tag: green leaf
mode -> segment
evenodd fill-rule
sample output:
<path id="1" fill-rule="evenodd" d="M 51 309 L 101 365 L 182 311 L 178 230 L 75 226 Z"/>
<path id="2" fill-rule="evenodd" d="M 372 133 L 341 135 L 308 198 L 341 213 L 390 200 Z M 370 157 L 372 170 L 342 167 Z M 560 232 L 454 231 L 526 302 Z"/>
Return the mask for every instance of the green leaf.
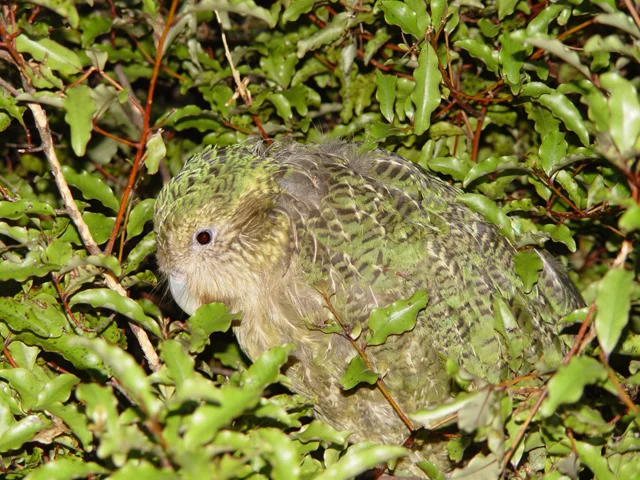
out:
<path id="1" fill-rule="evenodd" d="M 400 27 L 404 33 L 412 35 L 418 39 L 423 38 L 426 32 L 426 29 L 430 22 L 424 21 L 427 17 L 426 8 L 426 4 L 421 2 L 413 5 L 418 6 L 417 10 L 404 2 L 393 0 L 381 0 L 376 4 L 376 8 L 384 12 L 385 21 L 391 25 L 396 25 Z"/>
<path id="2" fill-rule="evenodd" d="M 264 56 L 260 58 L 260 65 L 267 75 L 278 83 L 278 85 L 284 89 L 288 87 L 295 72 L 295 67 L 298 62 L 298 57 L 291 52 L 278 49 L 274 51 L 270 51 L 268 56 Z"/>
<path id="3" fill-rule="evenodd" d="M 102 179 L 98 177 L 96 173 L 91 174 L 85 171 L 79 173 L 69 166 L 66 165 L 61 168 L 65 178 L 69 184 L 79 189 L 86 200 L 95 199 L 101 202 L 101 203 L 115 212 L 119 211 L 119 203 L 110 187 L 104 183 Z"/>
<path id="4" fill-rule="evenodd" d="M 623 214 L 620 218 L 618 224 L 620 228 L 623 232 L 628 233 L 636 230 L 640 228 L 640 206 L 634 205 Z"/>
<path id="5" fill-rule="evenodd" d="M 568 64 L 574 67 L 588 79 L 591 79 L 591 74 L 588 68 L 582 64 L 578 55 L 575 51 L 571 50 L 564 45 L 559 40 L 540 36 L 531 35 L 527 28 L 527 35 L 521 35 L 520 38 L 524 43 L 543 49 L 555 55 L 563 60 Z M 559 7 L 564 9 L 564 6 Z"/>
<path id="6" fill-rule="evenodd" d="M 521 71 L 524 63 L 527 47 L 520 42 L 512 38 L 511 34 L 505 33 L 499 36 L 499 40 L 502 45 L 499 54 L 499 59 L 502 70 L 503 77 L 511 89 L 512 93 L 516 94 L 520 88 L 521 84 Z"/>
<path id="7" fill-rule="evenodd" d="M 307 52 L 315 50 L 324 45 L 332 43 L 344 35 L 350 20 L 350 13 L 343 12 L 334 16 L 330 22 L 322 29 L 318 32 L 298 42 L 298 47 L 297 54 L 299 58 L 304 57 Z"/>
<path id="8" fill-rule="evenodd" d="M 78 304 L 89 304 L 95 308 L 99 307 L 108 309 L 119 313 L 130 319 L 158 337 L 162 337 L 161 331 L 158 325 L 152 318 L 145 315 L 143 309 L 135 301 L 112 290 L 104 288 L 94 288 L 96 289 L 84 290 L 74 295 L 69 302 L 69 306 L 72 307 Z"/>
<path id="9" fill-rule="evenodd" d="M 480 428 L 488 426 L 495 418 L 499 411 L 499 398 L 492 389 L 486 389 L 472 394 L 468 402 L 464 402 L 458 413 L 458 425 L 461 430 L 468 433 L 472 433 Z"/>
<path id="10" fill-rule="evenodd" d="M 184 435 L 184 443 L 187 449 L 192 450 L 208 443 L 212 440 L 220 428 L 230 424 L 246 410 L 253 407 L 259 402 L 261 391 L 252 389 L 241 389 L 229 386 L 225 386 L 222 390 L 223 395 L 219 401 L 219 405 L 203 405 L 197 408 L 193 414 L 186 422 L 186 431 Z"/>
<path id="11" fill-rule="evenodd" d="M 151 387 L 149 379 L 142 368 L 134 358 L 119 347 L 111 345 L 99 338 L 90 339 L 78 337 L 75 342 L 79 345 L 89 349 L 99 356 L 106 365 L 113 371 L 113 375 L 132 398 L 136 400 L 138 405 L 143 408 L 145 413 L 151 417 L 158 415 L 163 407 L 162 404 L 153 393 Z"/>
<path id="12" fill-rule="evenodd" d="M 176 341 L 170 340 L 163 343 L 161 349 L 161 357 L 167 366 L 169 374 L 174 381 L 178 389 L 188 380 L 195 378 L 194 366 L 195 362 L 193 358 L 186 354 L 182 346 Z"/>
<path id="13" fill-rule="evenodd" d="M 290 4 L 286 8 L 282 15 L 282 19 L 283 23 L 295 21 L 303 14 L 309 13 L 312 9 L 315 3 L 315 0 L 292 0 Z"/>
<path id="14" fill-rule="evenodd" d="M 87 225 L 94 240 L 99 245 L 106 243 L 110 236 L 116 219 L 94 212 L 85 212 L 81 215 Z"/>
<path id="15" fill-rule="evenodd" d="M 498 7 L 498 19 L 503 20 L 507 16 L 512 15 L 515 10 L 518 0 L 498 0 L 496 3 Z"/>
<path id="16" fill-rule="evenodd" d="M 325 471 L 313 479 L 316 480 L 350 480 L 371 469 L 377 465 L 381 465 L 389 461 L 408 455 L 408 450 L 397 446 L 385 446 L 365 443 L 357 446 L 351 447 L 343 457 L 335 463 L 327 467 Z"/>
<path id="17" fill-rule="evenodd" d="M 564 133 L 558 131 L 554 131 L 543 137 L 539 152 L 541 166 L 547 175 L 551 175 L 551 173 L 560 163 L 563 158 L 567 155 L 568 143 L 566 142 Z"/>
<path id="18" fill-rule="evenodd" d="M 380 104 L 380 110 L 382 114 L 389 123 L 393 122 L 394 116 L 394 104 L 396 96 L 396 89 L 397 77 L 394 75 L 384 75 L 380 70 L 376 70 L 376 86 L 377 84 L 376 98 Z"/>
<path id="19" fill-rule="evenodd" d="M 131 460 L 121 468 L 120 468 L 113 474 L 109 476 L 109 480 L 130 480 L 135 478 L 137 480 L 180 480 L 181 476 L 173 471 L 168 469 L 162 469 L 155 466 L 146 460 L 138 461 L 140 460 Z"/>
<path id="20" fill-rule="evenodd" d="M 613 480 L 617 478 L 622 478 L 612 473 L 607 464 L 607 460 L 602 453 L 602 446 L 597 445 L 593 445 L 584 441 L 575 440 L 573 443 L 581 463 L 584 463 L 593 473 L 595 478 L 599 480 Z"/>
<path id="21" fill-rule="evenodd" d="M 33 58 L 47 66 L 53 70 L 59 71 L 65 75 L 69 75 L 78 73 L 82 70 L 82 65 L 77 55 L 71 50 L 50 39 L 46 38 L 35 41 L 24 34 L 20 34 L 15 38 L 16 49 L 22 53 L 29 53 Z"/>
<path id="22" fill-rule="evenodd" d="M 11 122 L 11 118 L 6 114 L 4 112 L 0 112 L 0 132 L 4 131 L 9 126 Z"/>
<path id="23" fill-rule="evenodd" d="M 294 350 L 295 346 L 292 344 L 285 344 L 280 346 L 272 348 L 261 354 L 258 358 L 242 375 L 241 379 L 244 387 L 255 391 L 260 392 L 269 385 L 278 381 L 281 367 L 287 362 L 289 354 Z"/>
<path id="24" fill-rule="evenodd" d="M 487 45 L 475 39 L 462 39 L 464 40 L 459 40 L 454 43 L 455 46 L 468 51 L 471 56 L 483 61 L 486 65 L 489 71 L 497 73 L 499 69 L 497 52 L 496 52 Z"/>
<path id="25" fill-rule="evenodd" d="M 526 29 L 527 36 L 543 35 L 547 35 L 550 23 L 567 7 L 565 5 L 553 4 L 549 4 L 546 8 L 541 10 L 537 16 L 532 21 L 528 22 Z"/>
<path id="26" fill-rule="evenodd" d="M 0 201 L 0 218 L 13 219 L 18 219 L 25 215 L 49 215 L 54 216 L 55 214 L 53 207 L 48 204 L 33 200 L 21 199 L 14 202 L 6 201 Z"/>
<path id="27" fill-rule="evenodd" d="M 226 332 L 230 327 L 234 320 L 240 320 L 240 314 L 230 314 L 225 305 L 221 303 L 210 303 L 199 307 L 190 317 L 187 322 L 190 328 L 191 336 L 191 341 L 189 349 L 192 352 L 201 353 L 209 343 L 209 336 L 215 332 Z"/>
<path id="28" fill-rule="evenodd" d="M 407 300 L 399 300 L 386 307 L 376 308 L 372 310 L 367 324 L 373 333 L 368 334 L 366 340 L 368 345 L 380 345 L 386 342 L 388 336 L 393 335 L 398 335 L 411 330 L 415 327 L 418 313 L 427 306 L 428 296 L 426 292 L 421 290 L 414 293 L 412 297 Z"/>
<path id="29" fill-rule="evenodd" d="M 99 475 L 105 475 L 109 473 L 108 470 L 96 463 L 83 461 L 82 459 L 75 457 L 64 457 L 57 458 L 44 464 L 27 475 L 26 480 L 68 480 L 78 478 L 90 478 Z"/>
<path id="30" fill-rule="evenodd" d="M 418 66 L 414 72 L 414 76 L 416 83 L 415 89 L 411 94 L 411 99 L 416 106 L 416 110 L 414 118 L 414 132 L 419 136 L 428 129 L 431 123 L 431 115 L 440 104 L 441 99 L 439 87 L 442 80 L 441 74 L 438 68 L 439 61 L 436 53 L 430 44 L 426 43 L 423 47 L 418 60 Z"/>
<path id="31" fill-rule="evenodd" d="M 492 223 L 498 226 L 502 234 L 508 237 L 511 241 L 515 243 L 515 239 L 513 229 L 509 217 L 491 200 L 483 195 L 477 194 L 459 194 L 457 200 L 471 208 L 475 212 L 482 214 L 488 222 Z"/>
<path id="32" fill-rule="evenodd" d="M 279 117 L 286 121 L 291 120 L 293 115 L 291 105 L 287 98 L 281 93 L 273 92 L 275 93 L 270 93 L 267 97 L 271 103 L 275 106 Z"/>
<path id="33" fill-rule="evenodd" d="M 463 181 L 474 164 L 470 161 L 456 157 L 436 157 L 428 159 L 426 166 L 429 170 L 444 174 L 449 175 L 458 181 Z"/>
<path id="34" fill-rule="evenodd" d="M 548 108 L 554 116 L 563 122 L 568 129 L 574 132 L 585 146 L 589 146 L 589 135 L 584 120 L 576 106 L 564 95 L 560 93 L 555 93 L 551 94 L 544 94 L 535 100 Z"/>
<path id="35" fill-rule="evenodd" d="M 613 13 L 604 13 L 596 15 L 594 18 L 597 24 L 603 24 L 613 26 L 634 36 L 640 39 L 640 30 L 631 17 L 623 12 L 617 12 Z"/>
<path id="36" fill-rule="evenodd" d="M 88 142 L 91 138 L 91 133 L 93 129 L 93 122 L 92 118 L 93 114 L 97 109 L 91 95 L 92 91 L 87 85 L 78 85 L 71 88 L 67 89 L 64 104 L 66 112 L 64 119 L 71 129 L 71 145 L 76 155 L 80 157 L 84 156 Z"/>
<path id="37" fill-rule="evenodd" d="M 149 174 L 152 175 L 158 171 L 160 161 L 164 159 L 166 155 L 166 148 L 162 136 L 162 132 L 160 131 L 155 133 L 148 139 L 146 147 L 146 154 L 145 165 Z"/>
<path id="38" fill-rule="evenodd" d="M 445 18 L 446 13 L 447 9 L 447 0 L 431 0 L 430 4 L 431 14 L 431 23 L 436 30 L 440 29 L 442 23 Z"/>
<path id="39" fill-rule="evenodd" d="M 345 445 L 350 434 L 349 432 L 339 432 L 332 427 L 318 420 L 313 420 L 311 423 L 305 426 L 296 434 L 296 438 L 303 443 L 307 443 L 315 441 L 320 441 L 332 444 Z"/>
<path id="40" fill-rule="evenodd" d="M 602 74 L 600 78 L 603 87 L 609 91 L 610 95 L 609 102 L 610 112 L 610 117 L 609 130 L 615 144 L 623 155 L 628 155 L 640 137 L 640 102 L 637 91 L 634 85 L 626 79 L 613 72 Z"/>
<path id="41" fill-rule="evenodd" d="M 112 25 L 112 18 L 98 15 L 85 15 L 80 20 L 80 27 L 82 31 L 82 47 L 86 48 L 92 45 L 97 37 L 110 32 Z"/>
<path id="42" fill-rule="evenodd" d="M 547 418 L 554 414 L 559 407 L 564 404 L 572 404 L 578 402 L 582 396 L 585 386 L 604 382 L 608 377 L 606 370 L 598 361 L 590 357 L 580 356 L 582 357 L 573 357 L 567 365 L 561 366 L 549 382 L 548 387 L 548 395 L 541 405 L 540 412 L 542 416 Z"/>
<path id="43" fill-rule="evenodd" d="M 0 369 L 0 378 L 7 380 L 11 388 L 17 391 L 20 396 L 22 407 L 25 411 L 33 410 L 37 403 L 38 395 L 43 388 L 45 383 L 36 377 L 33 372 L 24 368 L 10 368 L 8 369 Z"/>
<path id="44" fill-rule="evenodd" d="M 452 480 L 456 479 L 473 480 L 493 480 L 500 477 L 500 462 L 493 453 L 486 456 L 480 453 L 478 453 L 463 469 L 456 469 L 452 472 L 450 477 Z"/>
<path id="45" fill-rule="evenodd" d="M 144 259 L 153 253 L 156 248 L 156 237 L 155 232 L 151 231 L 140 240 L 136 244 L 129 254 L 124 264 L 122 274 L 126 275 L 137 269 Z"/>
<path id="46" fill-rule="evenodd" d="M 5 452 L 19 449 L 25 443 L 29 441 L 40 431 L 52 425 L 48 420 L 41 418 L 37 415 L 28 415 L 7 428 L 0 428 L 0 452 Z"/>
<path id="47" fill-rule="evenodd" d="M 525 293 L 530 293 L 538 279 L 538 274 L 543 268 L 543 261 L 535 250 L 523 250 L 517 252 L 513 257 L 515 273 L 523 280 L 523 288 Z"/>
<path id="48" fill-rule="evenodd" d="M 51 404 L 56 402 L 65 403 L 69 398 L 72 390 L 81 380 L 74 375 L 68 374 L 63 374 L 53 378 L 45 384 L 39 392 L 37 396 L 36 408 L 45 409 Z"/>
<path id="49" fill-rule="evenodd" d="M 0 318 L 11 330 L 16 332 L 27 331 L 32 332 L 37 335 L 44 338 L 53 338 L 61 336 L 64 330 L 68 325 L 64 314 L 59 310 L 58 306 L 47 302 L 36 302 L 30 299 L 22 302 L 9 297 L 0 297 Z M 9 263 L 3 261 L 0 265 Z M 0 281 L 2 277 L 0 274 Z"/>
<path id="50" fill-rule="evenodd" d="M 466 187 L 475 180 L 491 173 L 507 170 L 526 170 L 525 165 L 520 164 L 514 156 L 505 156 L 503 157 L 490 157 L 483 161 L 474 165 L 469 171 L 463 181 L 463 186 Z"/>
<path id="51" fill-rule="evenodd" d="M 565 224 L 555 225 L 551 224 L 548 224 L 540 226 L 540 230 L 549 234 L 551 238 L 554 242 L 559 242 L 565 244 L 571 252 L 575 252 L 577 247 L 571 231 Z"/>
<path id="52" fill-rule="evenodd" d="M 622 332 L 628 321 L 629 310 L 631 305 L 630 300 L 634 277 L 634 273 L 619 267 L 608 271 L 598 286 L 596 298 L 597 315 L 595 321 L 596 334 L 600 345 L 607 358 L 620 340 Z"/>
<path id="53" fill-rule="evenodd" d="M 151 220 L 153 217 L 155 203 L 155 199 L 145 199 L 139 203 L 131 210 L 126 227 L 126 236 L 128 240 L 141 234 L 147 221 Z"/>
<path id="54" fill-rule="evenodd" d="M 361 383 L 366 383 L 372 385 L 376 383 L 379 377 L 379 374 L 372 371 L 368 368 L 362 356 L 356 355 L 351 360 L 344 374 L 339 381 L 344 390 L 349 390 Z"/>
<path id="55" fill-rule="evenodd" d="M 285 433 L 275 428 L 263 428 L 255 431 L 255 436 L 261 439 L 266 447 L 271 449 L 265 455 L 272 467 L 271 477 L 275 480 L 295 480 L 299 479 L 301 458 L 297 448 Z"/>
<path id="56" fill-rule="evenodd" d="M 235 1 L 223 0 L 202 0 L 195 4 L 190 4 L 183 13 L 184 14 L 195 12 L 201 12 L 214 11 L 235 13 L 240 15 L 253 17 L 265 21 L 271 29 L 276 25 L 278 18 L 277 14 L 273 14 L 268 10 L 259 6 L 252 0 Z"/>
<path id="57" fill-rule="evenodd" d="M 55 12 L 67 21 L 72 28 L 77 28 L 79 23 L 79 16 L 74 4 L 74 0 L 32 0 L 29 2 L 49 9 Z"/>

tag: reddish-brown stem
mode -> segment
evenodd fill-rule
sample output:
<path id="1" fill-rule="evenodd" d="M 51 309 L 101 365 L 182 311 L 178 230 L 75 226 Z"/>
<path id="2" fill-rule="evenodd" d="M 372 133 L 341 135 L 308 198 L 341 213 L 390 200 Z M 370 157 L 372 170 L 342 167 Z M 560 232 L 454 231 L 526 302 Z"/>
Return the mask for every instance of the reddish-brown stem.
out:
<path id="1" fill-rule="evenodd" d="M 178 0 L 172 0 L 168 16 L 161 36 L 157 46 L 156 57 L 148 91 L 145 109 L 143 119 L 143 126 L 137 152 L 131 170 L 116 219 L 108 242 L 104 252 L 106 254 L 111 254 L 119 231 L 124 219 L 124 217 L 139 171 L 141 167 L 147 138 L 150 132 L 149 126 L 154 94 L 162 60 L 162 53 L 167 36 L 173 22 L 173 18 L 178 4 Z"/>
<path id="2" fill-rule="evenodd" d="M 9 351 L 7 347 L 6 342 L 3 346 L 3 353 L 6 359 L 10 365 L 14 368 L 19 368 L 19 366 L 15 361 Z"/>
<path id="3" fill-rule="evenodd" d="M 339 323 L 342 328 L 343 332 L 342 336 L 348 340 L 363 360 L 370 371 L 375 371 L 366 354 L 355 339 L 351 337 L 349 327 L 344 321 L 341 316 L 336 310 L 331 301 L 329 294 L 323 290 L 319 290 L 324 300 L 327 307 L 337 322 Z M 412 435 L 416 430 L 410 419 L 406 415 L 401 408 L 395 401 L 388 391 L 381 378 L 379 376 L 376 382 L 376 386 L 396 413 Z"/>
<path id="4" fill-rule="evenodd" d="M 251 114 L 255 124 L 260 132 L 260 133 L 263 138 L 267 143 L 268 144 L 272 144 L 273 142 L 269 137 L 265 130 L 264 129 L 262 124 L 257 114 Z"/>
<path id="5" fill-rule="evenodd" d="M 139 148 L 139 144 L 122 138 L 112 134 L 104 130 L 96 124 L 94 123 L 93 127 L 96 131 L 104 136 L 124 144 L 134 148 Z"/>
<path id="6" fill-rule="evenodd" d="M 472 152 L 471 158 L 473 162 L 477 161 L 478 152 L 482 129 L 483 124 L 487 109 L 486 103 L 481 110 L 481 116 L 477 118 L 477 124 L 473 139 L 473 143 Z"/>

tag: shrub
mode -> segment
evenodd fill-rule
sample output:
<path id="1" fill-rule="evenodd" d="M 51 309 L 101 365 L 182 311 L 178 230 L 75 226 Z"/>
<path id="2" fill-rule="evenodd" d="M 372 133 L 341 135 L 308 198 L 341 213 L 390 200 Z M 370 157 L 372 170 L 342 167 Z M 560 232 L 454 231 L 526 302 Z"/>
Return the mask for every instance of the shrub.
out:
<path id="1" fill-rule="evenodd" d="M 637 386 L 640 382 L 636 232 L 640 224 L 640 101 L 638 94 L 640 18 L 632 2 L 561 0 L 554 3 L 517 1 L 369 0 L 339 2 L 226 0 L 120 1 L 33 0 L 3 5 L 0 20 L 0 148 L 4 161 L 0 168 L 0 336 L 4 343 L 0 361 L 0 468 L 7 478 L 207 478 L 346 479 L 407 454 L 401 447 L 347 443 L 347 436 L 310 417 L 310 404 L 275 385 L 290 348 L 275 348 L 248 367 L 227 330 L 235 315 L 215 303 L 184 319 L 157 284 L 154 265 L 153 202 L 160 188 L 202 144 L 229 145 L 255 135 L 313 140 L 341 137 L 391 149 L 471 193 L 471 206 L 502 227 L 519 249 L 518 273 L 526 284 L 535 282 L 541 266 L 528 253 L 533 245 L 550 250 L 570 269 L 589 306 L 564 319 L 578 328 L 573 347 L 560 369 L 481 390 L 458 400 L 457 431 L 447 443 L 451 460 L 462 461 L 453 476 L 627 479 L 640 477 Z M 427 423 L 436 414 L 422 411 L 416 417 Z M 424 465 L 430 477 L 441 478 L 432 466 Z"/>

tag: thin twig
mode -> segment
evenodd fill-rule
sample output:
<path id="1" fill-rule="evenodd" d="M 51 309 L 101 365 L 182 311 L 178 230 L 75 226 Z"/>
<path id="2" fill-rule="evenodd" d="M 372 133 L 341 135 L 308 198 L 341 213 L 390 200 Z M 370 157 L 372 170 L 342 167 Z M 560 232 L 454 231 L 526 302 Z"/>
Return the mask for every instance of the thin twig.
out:
<path id="1" fill-rule="evenodd" d="M 88 227 L 84 221 L 61 170 L 61 166 L 54 148 L 49 125 L 44 110 L 39 104 L 33 103 L 27 104 L 33 115 L 38 130 L 40 134 L 43 149 L 48 161 L 57 186 L 63 200 L 67 213 L 71 218 L 79 232 L 81 238 L 87 249 L 91 254 L 96 255 L 102 253 L 92 236 Z"/>
<path id="2" fill-rule="evenodd" d="M 150 80 L 143 120 L 143 126 L 137 152 L 128 178 L 127 185 L 124 191 L 119 210 L 105 250 L 105 254 L 110 254 L 112 251 L 126 212 L 127 206 L 143 161 L 143 154 L 146 147 L 147 138 L 151 130 L 149 127 L 150 123 L 151 109 L 153 102 L 153 98 L 162 60 L 162 54 L 167 36 L 173 22 L 173 18 L 178 4 L 178 0 L 172 0 L 166 23 L 158 43 L 156 57 L 152 74 Z"/>
<path id="3" fill-rule="evenodd" d="M 227 60 L 229 62 L 233 77 L 240 95 L 243 99 L 246 105 L 249 107 L 252 105 L 252 99 L 250 91 L 246 88 L 244 83 L 242 81 L 239 73 L 235 67 L 233 62 L 222 23 L 218 11 L 214 10 L 216 17 L 221 29 L 221 35 Z"/>
<path id="4" fill-rule="evenodd" d="M 31 110 L 41 137 L 44 152 L 48 160 L 57 185 L 66 207 L 66 211 L 76 226 L 83 242 L 91 254 L 101 254 L 100 250 L 92 236 L 77 207 L 67 183 L 61 171 L 61 167 L 54 148 L 48 123 L 45 112 L 39 104 L 29 103 L 28 105 Z M 142 349 L 151 369 L 155 371 L 159 368 L 160 363 L 159 358 L 145 331 L 131 322 L 130 326 Z M 127 296 L 126 292 L 114 276 L 106 271 L 105 280 L 108 287 L 123 296 Z"/>
<path id="5" fill-rule="evenodd" d="M 326 290 L 319 289 L 319 290 L 330 312 L 342 328 L 343 332 L 342 336 L 348 340 L 363 360 L 370 371 L 375 371 L 366 354 L 354 338 L 352 338 L 349 332 L 350 328 L 344 321 L 333 305 L 329 296 Z M 412 435 L 416 430 L 410 419 L 406 415 L 401 408 L 395 401 L 388 391 L 379 375 L 376 381 L 376 386 L 396 413 Z"/>

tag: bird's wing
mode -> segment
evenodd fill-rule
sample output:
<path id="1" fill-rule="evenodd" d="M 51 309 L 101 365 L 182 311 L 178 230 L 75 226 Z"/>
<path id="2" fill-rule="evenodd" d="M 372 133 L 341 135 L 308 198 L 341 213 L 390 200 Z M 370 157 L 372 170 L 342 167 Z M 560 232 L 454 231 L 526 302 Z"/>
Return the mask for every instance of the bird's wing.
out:
<path id="1" fill-rule="evenodd" d="M 328 281 L 337 307 L 348 321 L 365 323 L 372 309 L 412 295 L 416 290 L 425 289 L 430 300 L 412 334 L 389 339 L 379 350 L 382 357 L 397 355 L 401 350 L 415 354 L 407 363 L 416 362 L 419 352 L 434 351 L 458 361 L 474 373 L 493 380 L 503 377 L 506 370 L 525 367 L 543 354 L 549 341 L 557 351 L 550 330 L 540 322 L 560 316 L 556 313 L 577 304 L 570 282 L 552 262 L 543 256 L 544 265 L 539 290 L 524 295 L 519 277 L 514 273 L 512 259 L 515 250 L 497 228 L 458 201 L 459 190 L 424 172 L 417 166 L 395 155 L 379 151 L 362 154 L 352 144 L 312 148 L 285 159 L 286 173 L 279 181 L 284 191 L 279 205 L 290 215 L 295 226 L 297 264 L 309 285 L 322 279 Z M 498 310 L 507 315 L 502 328 L 495 328 Z M 508 353 L 516 343 L 523 358 L 513 358 L 518 350 Z M 556 289 L 561 292 L 569 287 L 569 294 L 550 294 Z"/>

